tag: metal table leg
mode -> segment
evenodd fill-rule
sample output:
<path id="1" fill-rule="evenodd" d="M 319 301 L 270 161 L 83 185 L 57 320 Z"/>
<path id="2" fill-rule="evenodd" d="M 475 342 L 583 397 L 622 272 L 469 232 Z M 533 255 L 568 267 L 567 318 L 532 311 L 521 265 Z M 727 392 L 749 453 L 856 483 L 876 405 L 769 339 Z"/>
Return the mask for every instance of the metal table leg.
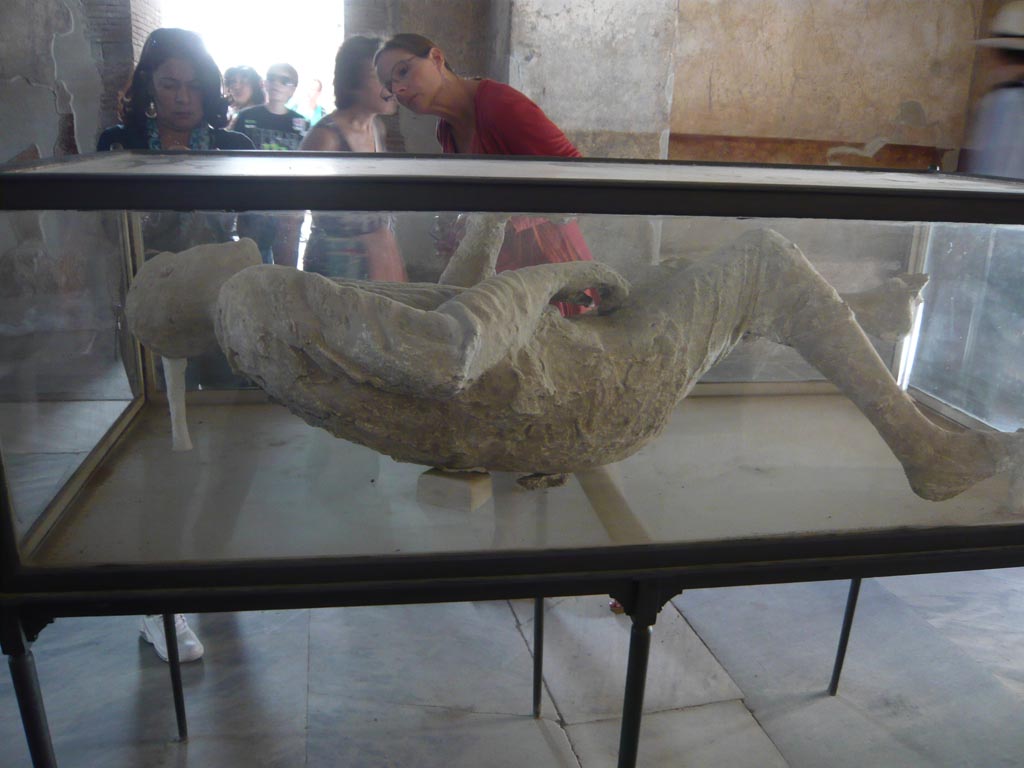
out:
<path id="1" fill-rule="evenodd" d="M 3 650 L 9 657 L 9 667 L 30 754 L 34 768 L 58 768 L 52 743 L 34 659 L 21 619 L 12 615 L 4 615 L 3 620 L 2 636 Z"/>
<path id="2" fill-rule="evenodd" d="M 652 627 L 634 620 L 631 631 L 619 748 L 618 768 L 634 768 L 637 759 L 641 721 Z"/>
<path id="3" fill-rule="evenodd" d="M 541 706 L 543 679 L 544 619 L 544 597 L 536 597 L 534 603 L 534 642 L 533 647 L 534 651 L 533 678 L 533 718 L 541 718 Z"/>
<path id="4" fill-rule="evenodd" d="M 622 593 L 614 593 L 610 596 L 619 602 L 632 621 L 619 748 L 618 768 L 635 768 L 638 752 L 647 671 L 652 631 L 657 615 L 665 603 L 674 595 L 680 592 L 670 581 L 642 581 L 634 584 L 631 589 Z"/>
<path id="5" fill-rule="evenodd" d="M 175 709 L 179 738 L 187 741 L 188 734 L 181 674 L 180 661 L 174 614 L 162 614 L 165 636 Z"/>
<path id="6" fill-rule="evenodd" d="M 861 578 L 856 578 L 851 581 L 834 667 L 828 690 L 829 695 L 836 696 L 840 677 L 846 653 L 861 584 Z"/>

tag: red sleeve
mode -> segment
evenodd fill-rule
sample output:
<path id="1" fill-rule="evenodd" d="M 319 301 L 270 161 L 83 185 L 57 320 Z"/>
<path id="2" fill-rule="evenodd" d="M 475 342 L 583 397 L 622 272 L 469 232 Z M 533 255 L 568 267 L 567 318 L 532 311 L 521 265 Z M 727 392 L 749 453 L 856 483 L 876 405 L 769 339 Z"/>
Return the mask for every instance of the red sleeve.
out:
<path id="1" fill-rule="evenodd" d="M 493 154 L 580 157 L 580 153 L 559 128 L 545 114 L 536 104 L 523 94 L 509 86 L 492 81 L 486 80 L 481 82 L 476 95 L 477 131 L 475 142 L 484 154 Z"/>

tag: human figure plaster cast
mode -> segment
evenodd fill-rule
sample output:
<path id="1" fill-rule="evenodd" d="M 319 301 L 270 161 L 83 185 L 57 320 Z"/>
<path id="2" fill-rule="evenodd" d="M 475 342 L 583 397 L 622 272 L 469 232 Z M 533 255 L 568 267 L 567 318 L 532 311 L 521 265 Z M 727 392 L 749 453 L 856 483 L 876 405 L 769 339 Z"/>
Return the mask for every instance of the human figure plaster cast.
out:
<path id="1" fill-rule="evenodd" d="M 484 219 L 470 230 L 438 285 L 337 281 L 279 266 L 247 268 L 224 282 L 217 302 L 216 335 L 230 362 L 307 422 L 401 460 L 452 469 L 480 468 L 554 476 L 625 459 L 661 431 L 676 405 L 704 373 L 747 335 L 758 335 L 794 347 L 858 406 L 899 459 L 915 492 L 926 499 L 945 500 L 994 473 L 1018 467 L 1024 457 L 1024 434 L 946 431 L 925 417 L 892 378 L 843 299 L 818 274 L 795 245 L 771 230 L 751 231 L 701 262 L 671 260 L 649 268 L 631 287 L 614 271 L 594 261 L 545 264 L 494 275 L 493 268 L 502 237 L 502 223 Z M 566 319 L 548 304 L 553 300 L 588 302 L 587 289 L 598 290 L 598 311 Z M 886 285 L 880 290 L 907 305 L 918 288 Z M 857 300 L 869 322 L 879 316 L 863 296 Z"/>
<path id="2" fill-rule="evenodd" d="M 161 356 L 171 418 L 173 450 L 190 450 L 192 446 L 187 427 L 185 407 L 185 374 L 187 357 L 220 350 L 213 325 L 220 288 L 226 280 L 247 267 L 262 263 L 260 252 L 254 241 L 244 238 L 236 242 L 199 245 L 179 253 L 163 252 L 145 262 L 139 270 L 126 299 L 125 313 L 129 329 L 139 340 L 156 354 Z"/>

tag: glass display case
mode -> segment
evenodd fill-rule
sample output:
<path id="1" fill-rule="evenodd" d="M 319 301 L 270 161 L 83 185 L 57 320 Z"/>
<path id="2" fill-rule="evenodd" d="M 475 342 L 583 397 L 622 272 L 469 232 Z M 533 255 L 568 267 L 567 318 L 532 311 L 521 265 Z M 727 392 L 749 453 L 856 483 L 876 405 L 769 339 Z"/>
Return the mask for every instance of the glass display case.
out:
<path id="1" fill-rule="evenodd" d="M 910 274 L 930 276 L 903 328 L 867 334 L 879 360 L 928 418 L 947 429 L 1012 432 L 1024 426 L 1024 283 L 1019 258 L 1024 248 L 1024 184 L 943 174 L 607 161 L 249 153 L 146 153 L 118 152 L 0 170 L 0 414 L 4 610 L 27 625 L 64 614 L 241 608 L 596 593 L 620 595 L 636 621 L 654 623 L 637 589 L 700 586 L 1024 564 L 1024 520 L 1015 472 L 1002 471 L 943 501 L 915 496 L 899 462 L 868 418 L 795 349 L 751 333 L 677 397 L 665 421 L 613 463 L 581 466 L 560 485 L 529 490 L 519 480 L 526 470 L 452 474 L 431 469 L 432 462 L 332 435 L 287 391 L 259 386 L 263 375 L 232 368 L 222 348 L 190 357 L 185 377 L 189 451 L 173 451 L 162 360 L 132 337 L 124 309 L 135 274 L 158 253 L 253 236 L 262 260 L 340 280 L 409 281 L 405 296 L 439 280 L 474 218 L 495 214 L 506 232 L 576 227 L 593 259 L 632 283 L 675 259 L 701 265 L 752 230 L 772 230 L 795 245 L 841 297 L 870 293 Z M 607 315 L 598 307 L 564 317 L 552 306 L 542 322 L 587 330 Z M 580 421 L 644 416 L 612 405 Z M 416 429 L 414 417 L 382 407 L 379 418 Z M 581 343 L 573 352 L 582 369 L 603 351 Z M 491 403 L 495 418 L 526 405 L 512 398 Z M 642 343 L 657 346 L 664 332 L 652 326 Z M 586 412 L 586 388 L 566 400 Z M 568 443 L 582 446 L 593 438 L 582 432 Z"/>

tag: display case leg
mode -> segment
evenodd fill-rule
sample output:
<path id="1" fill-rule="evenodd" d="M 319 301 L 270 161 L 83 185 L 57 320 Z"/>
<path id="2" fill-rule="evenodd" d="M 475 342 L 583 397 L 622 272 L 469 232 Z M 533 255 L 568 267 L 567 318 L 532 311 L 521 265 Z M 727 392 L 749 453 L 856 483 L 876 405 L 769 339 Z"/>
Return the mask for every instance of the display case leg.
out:
<path id="1" fill-rule="evenodd" d="M 57 764 L 34 660 L 26 634 L 24 625 L 20 618 L 11 614 L 2 615 L 2 644 L 4 653 L 8 655 L 10 672 L 30 755 L 34 768 L 56 768 Z M 36 633 L 30 633 L 34 639 Z"/>
<path id="2" fill-rule="evenodd" d="M 829 695 L 836 696 L 840 677 L 846 653 L 861 584 L 861 578 L 856 578 L 851 580 L 838 647 L 831 679 L 828 689 Z"/>
<path id="3" fill-rule="evenodd" d="M 650 645 L 653 626 L 640 624 L 634 621 L 631 631 L 619 749 L 618 768 L 632 768 L 636 765 Z"/>
<path id="4" fill-rule="evenodd" d="M 180 660 L 175 625 L 175 614 L 162 614 L 165 637 L 167 651 L 179 738 L 184 741 L 188 739 L 188 733 L 183 690 L 181 676 Z"/>
<path id="5" fill-rule="evenodd" d="M 534 632 L 533 683 L 533 715 L 535 719 L 541 717 L 541 706 L 543 682 L 544 618 L 544 597 L 536 597 L 534 601 Z"/>
<path id="6" fill-rule="evenodd" d="M 621 593 L 612 593 L 611 597 L 619 602 L 632 620 L 620 735 L 618 768 L 634 768 L 637 760 L 648 663 L 652 631 L 657 616 L 665 602 L 680 591 L 667 582 L 645 582 L 634 583 L 631 588 Z"/>

